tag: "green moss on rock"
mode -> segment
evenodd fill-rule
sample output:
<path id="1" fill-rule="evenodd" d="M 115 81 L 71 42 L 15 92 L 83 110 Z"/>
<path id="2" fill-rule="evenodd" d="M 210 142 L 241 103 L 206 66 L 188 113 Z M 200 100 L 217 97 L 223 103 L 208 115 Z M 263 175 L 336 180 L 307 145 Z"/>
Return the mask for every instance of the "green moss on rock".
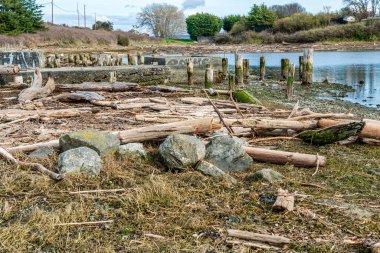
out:
<path id="1" fill-rule="evenodd" d="M 236 101 L 240 103 L 256 104 L 260 104 L 260 102 L 250 94 L 247 91 L 243 90 L 237 90 L 233 92 L 233 96 Z"/>

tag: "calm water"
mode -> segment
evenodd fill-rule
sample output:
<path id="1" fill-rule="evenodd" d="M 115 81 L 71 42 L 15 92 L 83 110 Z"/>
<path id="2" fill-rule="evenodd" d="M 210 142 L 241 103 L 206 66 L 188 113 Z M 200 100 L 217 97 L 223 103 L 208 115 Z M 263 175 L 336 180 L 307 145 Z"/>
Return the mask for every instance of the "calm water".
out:
<path id="1" fill-rule="evenodd" d="M 315 81 L 320 81 L 326 78 L 331 82 L 346 84 L 353 86 L 357 91 L 350 93 L 343 99 L 362 104 L 367 106 L 371 106 L 375 107 L 380 104 L 380 51 L 364 51 L 362 52 L 315 52 L 314 57 L 314 77 Z M 243 58 L 249 59 L 252 67 L 258 67 L 260 56 L 266 56 L 267 67 L 279 67 L 282 58 L 289 58 L 291 62 L 296 64 L 298 66 L 298 59 L 301 53 L 257 53 L 252 54 L 243 54 Z M 228 57 L 230 63 L 234 63 L 234 58 L 233 54 L 226 54 L 225 57 Z M 364 81 L 364 85 L 359 84 L 360 81 Z M 218 56 L 224 56 L 220 54 Z"/>

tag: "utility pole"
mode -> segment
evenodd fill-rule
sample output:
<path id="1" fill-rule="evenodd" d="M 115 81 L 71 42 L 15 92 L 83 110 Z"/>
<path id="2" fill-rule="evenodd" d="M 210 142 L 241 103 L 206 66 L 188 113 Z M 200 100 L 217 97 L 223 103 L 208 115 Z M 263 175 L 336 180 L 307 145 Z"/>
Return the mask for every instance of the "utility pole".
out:
<path id="1" fill-rule="evenodd" d="M 80 17 L 79 8 L 79 4 L 77 1 L 77 8 L 78 22 L 78 27 L 80 27 Z"/>
<path id="2" fill-rule="evenodd" d="M 86 6 L 84 3 L 84 26 L 86 29 Z"/>
<path id="3" fill-rule="evenodd" d="M 51 0 L 51 23 L 54 24 L 54 0 Z"/>

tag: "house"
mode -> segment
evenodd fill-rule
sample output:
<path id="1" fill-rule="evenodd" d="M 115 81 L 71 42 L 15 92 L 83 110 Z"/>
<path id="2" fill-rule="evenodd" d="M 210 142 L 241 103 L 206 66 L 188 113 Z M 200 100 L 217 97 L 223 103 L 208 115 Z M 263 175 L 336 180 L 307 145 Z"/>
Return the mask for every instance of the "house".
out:
<path id="1" fill-rule="evenodd" d="M 347 16 L 343 17 L 343 22 L 346 23 L 352 23 L 356 22 L 356 18 L 353 16 Z"/>

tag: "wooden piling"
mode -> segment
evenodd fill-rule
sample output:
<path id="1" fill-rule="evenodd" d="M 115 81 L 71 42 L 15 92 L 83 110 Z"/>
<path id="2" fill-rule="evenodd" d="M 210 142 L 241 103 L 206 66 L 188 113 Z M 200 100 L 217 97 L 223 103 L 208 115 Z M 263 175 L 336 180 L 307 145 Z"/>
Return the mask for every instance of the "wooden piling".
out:
<path id="1" fill-rule="evenodd" d="M 144 65 L 144 57 L 143 57 L 141 52 L 138 52 L 137 56 L 138 64 L 139 65 Z"/>
<path id="2" fill-rule="evenodd" d="M 226 80 L 228 76 L 228 58 L 223 58 L 222 61 L 222 68 L 223 76 L 224 80 Z"/>
<path id="3" fill-rule="evenodd" d="M 213 66 L 211 64 L 207 64 L 206 66 L 205 77 L 205 88 L 207 88 L 205 89 L 212 88 L 213 84 L 214 74 Z"/>
<path id="4" fill-rule="evenodd" d="M 187 64 L 187 69 L 188 81 L 188 85 L 190 85 L 190 86 L 194 84 L 193 78 L 194 72 L 194 66 L 193 61 L 190 57 L 190 59 L 188 59 Z"/>
<path id="5" fill-rule="evenodd" d="M 266 59 L 263 55 L 261 58 L 260 56 L 260 80 L 265 80 L 266 74 Z"/>
<path id="6" fill-rule="evenodd" d="M 289 69 L 288 70 L 287 87 L 287 99 L 291 100 L 293 98 L 294 92 L 294 84 L 295 68 L 295 64 L 291 64 Z"/>
<path id="7" fill-rule="evenodd" d="M 237 53 L 235 53 L 235 79 L 236 85 L 240 88 L 244 86 L 243 66 L 243 60 L 241 55 Z"/>
<path id="8" fill-rule="evenodd" d="M 288 78 L 289 68 L 290 63 L 289 59 L 285 58 L 286 59 L 281 59 L 281 80 L 285 80 L 285 82 Z"/>
<path id="9" fill-rule="evenodd" d="M 249 59 L 243 59 L 243 75 L 245 79 L 248 79 L 250 75 Z"/>
<path id="10" fill-rule="evenodd" d="M 135 60 L 135 59 L 134 55 L 130 54 L 128 54 L 128 64 L 131 65 L 136 65 Z"/>
<path id="11" fill-rule="evenodd" d="M 229 75 L 229 89 L 230 91 L 234 91 L 235 89 L 235 76 L 233 75 Z"/>
<path id="12" fill-rule="evenodd" d="M 299 80 L 301 80 L 302 82 L 303 78 L 304 64 L 304 58 L 303 56 L 299 56 Z"/>
<path id="13" fill-rule="evenodd" d="M 313 81 L 313 49 L 305 49 L 304 52 L 304 60 L 303 58 L 304 65 L 303 74 L 302 85 L 311 85 Z"/>

